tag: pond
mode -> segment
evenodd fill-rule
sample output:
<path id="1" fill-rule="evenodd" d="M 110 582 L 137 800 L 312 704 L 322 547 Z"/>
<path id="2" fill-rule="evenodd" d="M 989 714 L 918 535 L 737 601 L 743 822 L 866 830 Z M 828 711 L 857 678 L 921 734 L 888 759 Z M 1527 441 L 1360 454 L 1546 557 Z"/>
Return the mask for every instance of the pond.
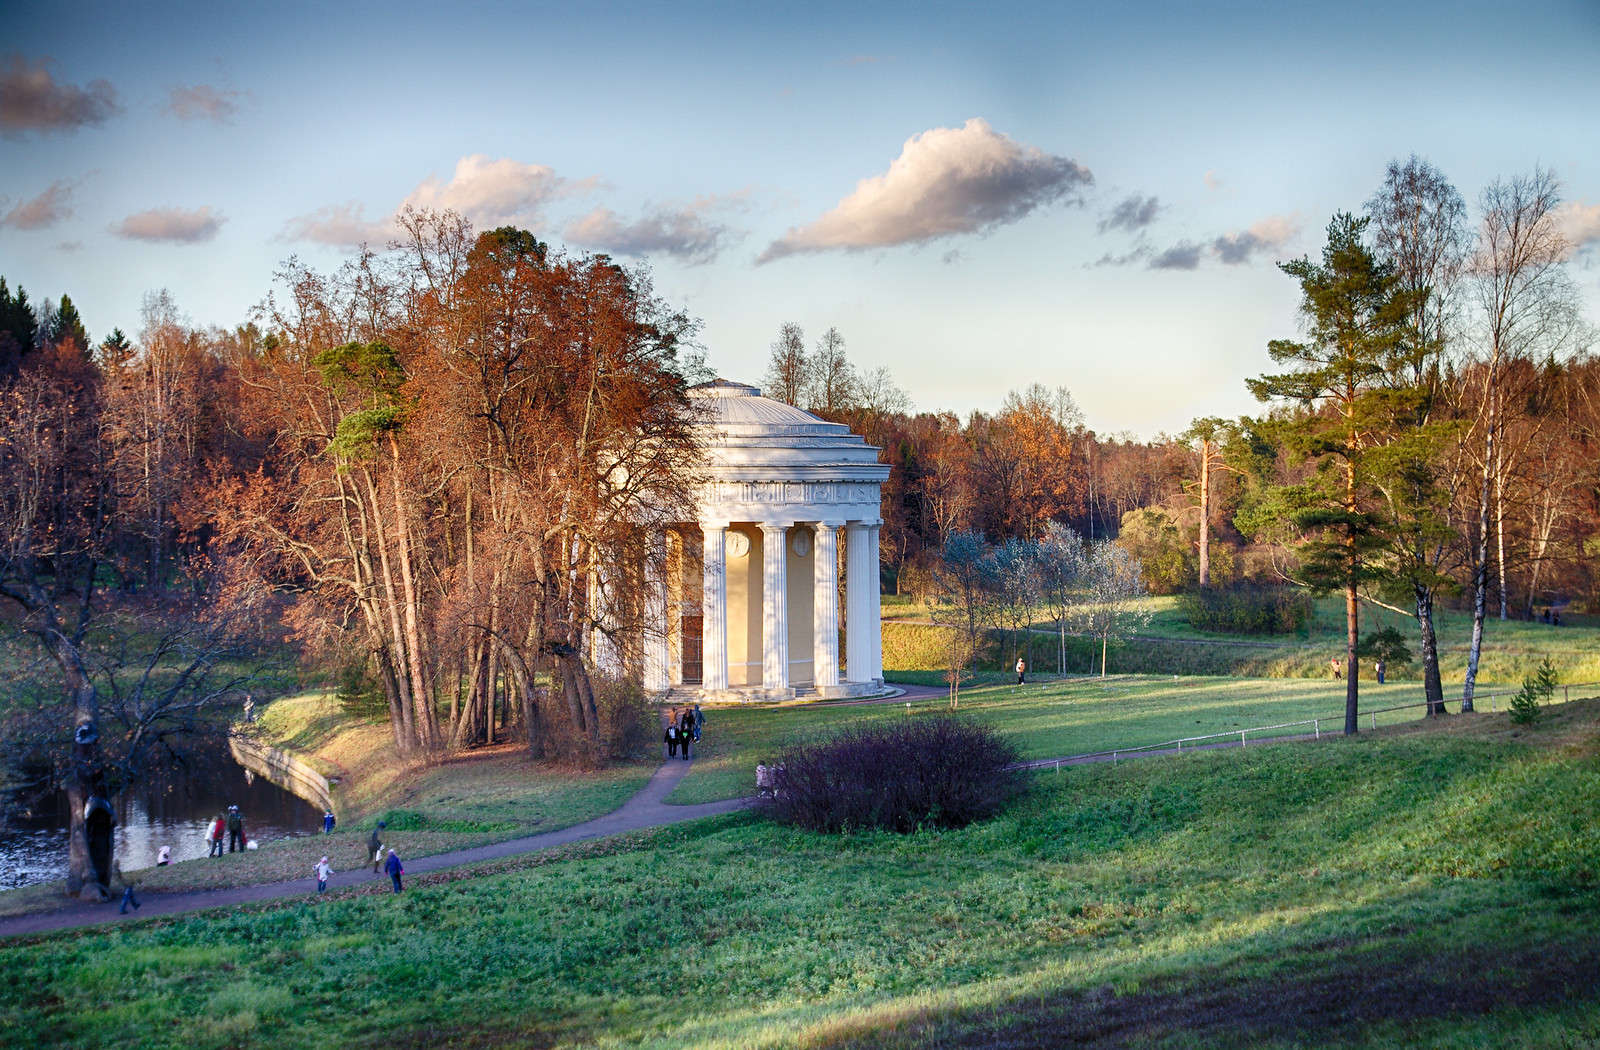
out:
<path id="1" fill-rule="evenodd" d="M 212 821 L 230 805 L 240 806 L 246 836 L 261 841 L 318 833 L 321 829 L 322 810 L 229 760 L 194 776 L 171 776 L 124 793 L 112 801 L 117 815 L 114 854 L 125 871 L 155 866 L 160 846 L 170 846 L 172 861 L 207 857 L 209 846 L 205 838 Z M 64 878 L 67 872 L 67 841 L 70 810 L 65 792 L 48 798 L 28 812 L 13 811 L 0 830 L 0 891 Z"/>

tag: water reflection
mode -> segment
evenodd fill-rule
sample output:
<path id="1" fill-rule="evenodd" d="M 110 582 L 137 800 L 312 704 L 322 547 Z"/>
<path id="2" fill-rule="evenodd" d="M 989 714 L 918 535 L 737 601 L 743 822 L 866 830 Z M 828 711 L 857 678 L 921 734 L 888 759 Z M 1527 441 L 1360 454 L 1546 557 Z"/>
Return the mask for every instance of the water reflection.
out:
<path id="1" fill-rule="evenodd" d="M 240 806 L 246 836 L 263 842 L 321 831 L 321 810 L 230 761 L 200 774 L 176 777 L 123 794 L 114 801 L 118 822 L 115 832 L 115 854 L 124 871 L 154 867 L 160 847 L 169 845 L 173 862 L 207 857 L 209 824 L 231 804 Z M 20 887 L 64 878 L 67 872 L 66 846 L 69 810 L 65 793 L 47 799 L 28 813 L 14 813 L 0 832 L 0 889 Z"/>

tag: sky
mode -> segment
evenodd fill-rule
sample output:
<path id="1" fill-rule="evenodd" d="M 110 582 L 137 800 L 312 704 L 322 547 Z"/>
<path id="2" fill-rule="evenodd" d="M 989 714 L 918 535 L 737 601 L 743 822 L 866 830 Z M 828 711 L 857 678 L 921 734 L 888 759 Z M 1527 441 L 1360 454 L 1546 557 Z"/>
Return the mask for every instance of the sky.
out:
<path id="1" fill-rule="evenodd" d="M 401 205 L 457 209 L 481 228 L 514 223 L 555 244 L 649 265 L 659 295 L 701 319 L 709 364 L 724 377 L 758 383 L 780 324 L 798 322 L 812 341 L 837 326 L 858 368 L 886 367 L 920 410 L 994 411 L 1008 392 L 1035 383 L 1068 388 L 1098 433 L 1177 433 L 1194 417 L 1255 411 L 1243 379 L 1270 370 L 1266 342 L 1298 333 L 1297 287 L 1274 263 L 1319 251 L 1331 215 L 1363 208 L 1392 160 L 1416 153 L 1440 168 L 1471 205 L 1488 182 L 1546 167 L 1562 180 L 1574 275 L 1593 321 L 1600 322 L 1600 1 L 1499 3 L 679 3 L 505 4 L 89 3 L 0 0 L 0 273 L 36 300 L 70 294 L 95 339 L 117 326 L 136 333 L 144 295 L 166 288 L 193 324 L 232 326 L 249 319 L 289 257 L 332 271 L 363 241 L 382 246 Z"/>

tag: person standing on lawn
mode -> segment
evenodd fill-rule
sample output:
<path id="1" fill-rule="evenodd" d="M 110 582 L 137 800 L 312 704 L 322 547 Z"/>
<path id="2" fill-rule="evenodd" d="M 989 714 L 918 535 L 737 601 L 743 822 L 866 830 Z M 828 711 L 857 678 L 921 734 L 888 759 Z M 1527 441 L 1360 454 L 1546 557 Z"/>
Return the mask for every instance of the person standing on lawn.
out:
<path id="1" fill-rule="evenodd" d="M 388 852 L 388 856 L 384 866 L 392 881 L 394 893 L 399 894 L 403 889 L 401 877 L 405 872 L 397 853 L 391 847 Z"/>
<path id="2" fill-rule="evenodd" d="M 213 856 L 219 858 L 223 855 L 223 845 L 225 830 L 225 817 L 219 814 L 213 822 L 208 837 L 210 845 L 208 856 Z"/>
<path id="3" fill-rule="evenodd" d="M 1025 685 L 1025 673 L 1026 665 L 1023 658 L 1019 655 L 1015 668 L 1017 675 L 1017 685 Z"/>
<path id="4" fill-rule="evenodd" d="M 1376 662 L 1374 670 L 1376 674 L 1378 684 L 1385 684 L 1386 663 L 1381 659 Z"/>
<path id="5" fill-rule="evenodd" d="M 324 834 L 331 834 L 334 829 L 336 821 L 333 813 L 329 810 L 325 810 L 323 821 L 323 826 Z"/>
<path id="6" fill-rule="evenodd" d="M 700 706 L 697 702 L 693 710 L 693 731 L 692 738 L 694 742 L 698 743 L 701 737 L 705 718 Z"/>

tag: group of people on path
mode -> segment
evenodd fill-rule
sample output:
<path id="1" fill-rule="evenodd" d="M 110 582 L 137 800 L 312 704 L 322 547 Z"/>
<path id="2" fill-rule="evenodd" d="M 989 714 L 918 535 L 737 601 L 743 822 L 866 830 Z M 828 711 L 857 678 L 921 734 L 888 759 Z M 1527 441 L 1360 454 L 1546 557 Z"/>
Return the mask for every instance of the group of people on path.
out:
<path id="1" fill-rule="evenodd" d="M 397 894 L 403 891 L 402 877 L 405 873 L 398 851 L 383 842 L 383 833 L 387 827 L 386 821 L 381 820 L 376 823 L 367 840 L 366 853 L 371 860 L 373 875 L 381 871 L 390 876 L 393 892 Z M 316 882 L 316 893 L 325 893 L 329 879 L 334 872 L 328 856 L 323 856 L 313 867 L 313 876 Z M 334 820 L 331 812 L 324 811 L 324 834 L 332 833 Z"/>
<path id="2" fill-rule="evenodd" d="M 691 708 L 672 708 L 668 719 L 663 738 L 667 748 L 669 758 L 681 757 L 685 762 L 692 759 L 691 746 L 700 740 L 704 722 L 704 715 L 698 703 Z"/>

